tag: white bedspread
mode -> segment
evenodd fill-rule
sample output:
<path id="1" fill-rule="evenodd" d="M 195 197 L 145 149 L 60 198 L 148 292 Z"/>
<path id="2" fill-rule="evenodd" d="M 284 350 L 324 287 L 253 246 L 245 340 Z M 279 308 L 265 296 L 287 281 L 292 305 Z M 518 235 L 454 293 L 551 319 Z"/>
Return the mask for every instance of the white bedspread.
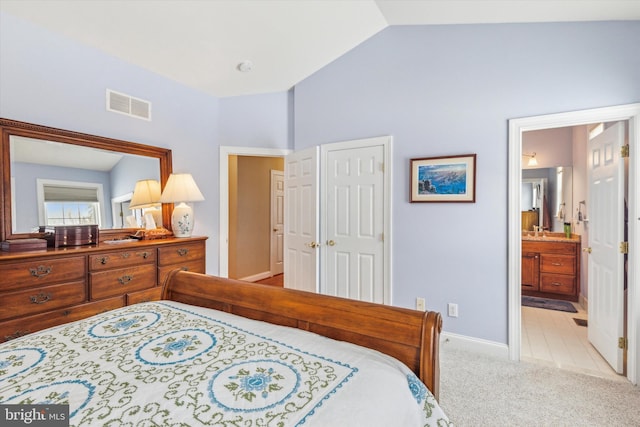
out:
<path id="1" fill-rule="evenodd" d="M 379 352 L 299 330 L 251 320 L 221 312 L 168 301 L 161 301 L 130 306 L 26 336 L 0 345 L 0 403 L 16 404 L 65 403 L 70 405 L 70 425 L 75 426 L 147 426 L 202 425 L 225 426 L 405 426 L 448 425 L 449 421 L 423 383 L 402 363 Z"/>

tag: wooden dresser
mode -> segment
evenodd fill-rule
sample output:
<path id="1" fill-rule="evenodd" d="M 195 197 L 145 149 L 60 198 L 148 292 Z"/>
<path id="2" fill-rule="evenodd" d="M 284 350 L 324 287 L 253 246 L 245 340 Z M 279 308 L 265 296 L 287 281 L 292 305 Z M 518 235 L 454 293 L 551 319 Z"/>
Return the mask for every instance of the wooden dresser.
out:
<path id="1" fill-rule="evenodd" d="M 529 239 L 523 238 L 522 243 L 521 284 L 522 295 L 536 296 L 548 298 L 578 301 L 580 290 L 580 249 L 581 245 L 579 237 L 572 237 L 571 239 L 550 237 L 546 238 Z"/>
<path id="2" fill-rule="evenodd" d="M 53 326 L 81 319 L 95 314 L 138 302 L 159 299 L 163 282 L 171 270 L 178 268 L 201 273 L 205 273 L 205 249 L 206 237 L 191 237 L 120 243 L 103 243 L 93 246 L 84 246 L 28 252 L 0 252 L 0 342 Z"/>

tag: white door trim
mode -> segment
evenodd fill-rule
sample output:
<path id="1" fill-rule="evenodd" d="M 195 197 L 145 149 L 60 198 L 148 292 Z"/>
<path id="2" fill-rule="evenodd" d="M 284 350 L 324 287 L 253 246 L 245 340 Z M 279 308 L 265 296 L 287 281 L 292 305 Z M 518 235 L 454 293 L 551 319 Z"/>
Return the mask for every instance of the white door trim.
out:
<path id="1" fill-rule="evenodd" d="M 229 155 L 250 156 L 277 157 L 283 157 L 292 152 L 292 150 L 286 149 L 277 149 L 246 147 L 220 146 L 219 161 L 219 194 L 219 236 L 218 240 L 219 244 L 219 267 L 218 276 L 228 278 L 228 261 L 229 213 L 229 183 L 228 179 L 229 169 Z"/>
<path id="2" fill-rule="evenodd" d="M 278 237 L 276 233 L 278 232 L 278 213 L 284 213 L 284 197 L 278 198 L 279 191 L 276 184 L 279 180 L 283 185 L 284 181 L 284 171 L 276 170 L 270 170 L 270 230 L 270 272 L 271 276 L 283 273 L 284 245 L 282 240 L 279 241 L 283 244 L 278 245 Z M 280 211 L 278 208 L 278 199 L 282 203 Z M 284 188 L 282 188 L 280 194 L 284 195 Z M 285 233 L 283 228 L 280 232 Z M 285 223 L 282 218 L 282 225 Z M 282 235 L 282 239 L 285 237 Z"/>
<path id="3" fill-rule="evenodd" d="M 630 153 L 629 166 L 629 263 L 627 335 L 629 339 L 627 370 L 627 378 L 636 385 L 640 368 L 640 356 L 638 343 L 640 339 L 640 253 L 640 201 L 636 195 L 640 194 L 640 103 L 516 119 L 509 120 L 508 197 L 508 338 L 509 356 L 511 360 L 519 360 L 521 351 L 521 291 L 520 287 L 521 269 L 521 230 L 520 207 L 521 191 L 520 186 L 522 162 L 522 132 L 559 127 L 576 126 L 599 122 L 628 120 Z"/>

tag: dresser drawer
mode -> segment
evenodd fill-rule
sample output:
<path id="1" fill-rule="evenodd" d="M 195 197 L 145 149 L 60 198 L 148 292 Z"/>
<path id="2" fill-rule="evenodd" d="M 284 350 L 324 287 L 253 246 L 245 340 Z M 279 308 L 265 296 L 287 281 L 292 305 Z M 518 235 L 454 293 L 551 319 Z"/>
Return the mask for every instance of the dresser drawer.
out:
<path id="1" fill-rule="evenodd" d="M 150 263 L 155 263 L 156 259 L 156 248 L 148 248 L 144 249 L 124 250 L 99 254 L 89 255 L 89 271 L 99 271 L 109 269 L 120 268 L 149 262 Z"/>
<path id="2" fill-rule="evenodd" d="M 575 267 L 575 256 L 566 255 L 542 254 L 540 260 L 540 271 L 547 273 L 558 273 L 562 274 L 575 275 L 576 272 Z"/>
<path id="3" fill-rule="evenodd" d="M 0 322 L 0 342 L 20 337 L 30 333 L 66 323 L 83 319 L 93 315 L 125 306 L 125 298 L 123 296 L 95 302 L 87 303 L 63 309 L 60 309 L 45 313 L 25 317 L 4 322 Z"/>
<path id="4" fill-rule="evenodd" d="M 571 295 L 575 293 L 575 277 L 571 276 L 551 274 L 546 274 L 542 273 L 541 276 L 540 291 L 544 292 L 548 292 L 560 294 L 564 294 Z"/>
<path id="5" fill-rule="evenodd" d="M 167 277 L 170 272 L 176 269 L 198 273 L 205 273 L 205 260 L 195 260 L 197 261 L 185 262 L 181 263 L 158 268 L 158 282 L 159 286 L 163 286 L 165 281 Z"/>
<path id="6" fill-rule="evenodd" d="M 158 265 L 161 267 L 174 264 L 182 264 L 189 261 L 200 260 L 204 262 L 205 256 L 205 246 L 204 242 L 199 242 L 195 243 L 189 243 L 174 245 L 167 247 L 160 247 L 158 250 Z"/>
<path id="7" fill-rule="evenodd" d="M 0 304 L 0 320 L 7 319 L 18 316 L 22 316 L 39 313 L 77 304 L 86 301 L 86 287 L 84 281 L 74 282 L 41 287 L 2 294 L 2 304 Z"/>
<path id="8" fill-rule="evenodd" d="M 4 291 L 60 282 L 68 282 L 76 280 L 83 280 L 86 274 L 85 261 L 85 257 L 81 256 L 76 257 L 56 258 L 51 259 L 43 258 L 34 260 L 17 262 L 4 264 L 0 264 L 0 291 Z"/>
<path id="9" fill-rule="evenodd" d="M 146 264 L 140 266 L 90 273 L 90 296 L 92 300 L 106 298 L 118 295 L 123 295 L 130 292 L 146 289 L 156 286 L 156 269 L 155 264 Z"/>
<path id="10" fill-rule="evenodd" d="M 554 254 L 570 255 L 574 255 L 578 253 L 577 245 L 573 242 L 540 241 L 532 241 L 522 240 L 522 251 Z"/>

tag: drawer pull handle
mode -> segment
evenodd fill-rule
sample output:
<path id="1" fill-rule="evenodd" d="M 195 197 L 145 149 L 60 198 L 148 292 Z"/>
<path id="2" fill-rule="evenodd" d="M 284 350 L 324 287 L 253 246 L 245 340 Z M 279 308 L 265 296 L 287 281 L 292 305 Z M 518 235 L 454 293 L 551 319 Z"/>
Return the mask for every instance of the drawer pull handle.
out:
<path id="1" fill-rule="evenodd" d="M 52 271 L 52 266 L 47 266 L 41 265 L 36 268 L 31 268 L 29 269 L 31 276 L 38 278 L 43 277 L 51 273 Z"/>
<path id="2" fill-rule="evenodd" d="M 562 284 L 558 282 L 552 282 L 551 284 L 554 286 L 561 286 Z"/>
<path id="3" fill-rule="evenodd" d="M 125 275 L 119 278 L 118 279 L 119 283 L 123 285 L 125 285 L 132 281 L 133 280 L 133 276 L 131 275 Z"/>
<path id="4" fill-rule="evenodd" d="M 559 263 L 555 262 L 551 264 L 554 266 L 562 266 L 562 263 Z"/>
<path id="5" fill-rule="evenodd" d="M 144 258 L 142 259 L 147 259 L 150 255 L 150 253 L 146 251 L 144 252 L 140 255 Z"/>
<path id="6" fill-rule="evenodd" d="M 40 292 L 39 294 L 35 295 L 34 295 L 30 297 L 31 303 L 38 304 L 43 304 L 51 300 L 51 294 L 49 293 Z"/>
<path id="7" fill-rule="evenodd" d="M 100 258 L 99 259 L 100 263 L 104 265 L 107 264 L 109 258 L 108 256 L 104 256 Z"/>
<path id="8" fill-rule="evenodd" d="M 71 311 L 70 310 L 66 310 L 62 313 L 63 317 L 64 315 L 65 317 L 70 315 L 71 313 Z"/>
<path id="9" fill-rule="evenodd" d="M 184 256 L 188 254 L 189 250 L 185 248 L 176 249 L 179 256 Z"/>
<path id="10" fill-rule="evenodd" d="M 125 252 L 121 253 L 121 258 L 126 259 L 128 259 L 130 257 L 130 253 L 128 252 Z"/>

